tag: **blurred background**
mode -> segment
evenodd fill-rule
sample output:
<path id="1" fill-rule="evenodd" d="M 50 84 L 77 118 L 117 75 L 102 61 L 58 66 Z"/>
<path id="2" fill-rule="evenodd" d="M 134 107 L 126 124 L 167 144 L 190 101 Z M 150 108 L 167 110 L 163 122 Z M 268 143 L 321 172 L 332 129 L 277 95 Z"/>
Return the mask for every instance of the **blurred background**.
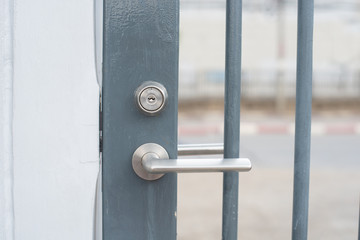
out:
<path id="1" fill-rule="evenodd" d="M 250 157 L 254 166 L 251 173 L 240 173 L 239 202 L 239 239 L 290 239 L 291 233 L 293 169 L 296 68 L 297 18 L 297 1 L 279 0 L 243 0 L 242 57 L 242 84 L 240 146 L 241 157 Z M 309 239 L 357 239 L 359 215 L 360 177 L 360 0 L 315 0 L 314 34 L 312 143 L 311 162 L 309 224 Z M 225 55 L 225 0 L 180 0 L 179 143 L 206 143 L 223 141 L 223 111 Z M 178 211 L 178 239 L 221 239 L 222 174 L 179 174 Z"/>

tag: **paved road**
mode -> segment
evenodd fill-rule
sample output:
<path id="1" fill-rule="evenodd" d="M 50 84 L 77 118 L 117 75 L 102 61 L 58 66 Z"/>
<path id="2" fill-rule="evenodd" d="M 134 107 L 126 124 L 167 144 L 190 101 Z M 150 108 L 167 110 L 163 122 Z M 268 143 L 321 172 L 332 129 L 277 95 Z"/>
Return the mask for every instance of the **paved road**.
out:
<path id="1" fill-rule="evenodd" d="M 240 178 L 239 233 L 239 239 L 291 239 L 291 231 L 292 186 L 293 182 L 292 176 L 294 136 L 288 135 L 258 135 L 258 136 L 241 136 L 241 155 L 251 158 L 254 167 L 250 173 L 241 173 Z M 324 239 L 328 240 L 337 239 L 357 239 L 359 208 L 360 178 L 360 135 L 324 135 L 312 137 L 312 146 L 309 227 L 309 239 Z M 179 174 L 178 221 L 178 240 L 203 239 L 209 240 L 221 239 L 221 210 L 222 174 Z M 193 143 L 216 142 L 222 141 L 222 136 L 217 135 L 203 137 L 199 136 L 180 136 L 179 143 Z"/>

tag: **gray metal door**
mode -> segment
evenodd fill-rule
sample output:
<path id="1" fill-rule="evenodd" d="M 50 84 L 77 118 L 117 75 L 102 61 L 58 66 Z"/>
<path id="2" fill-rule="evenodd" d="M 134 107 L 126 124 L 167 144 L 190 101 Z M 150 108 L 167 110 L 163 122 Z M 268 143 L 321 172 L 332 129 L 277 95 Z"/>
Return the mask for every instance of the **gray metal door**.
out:
<path id="1" fill-rule="evenodd" d="M 155 0 L 147 1 L 125 0 L 105 0 L 104 5 L 103 87 L 102 109 L 103 143 L 102 181 L 103 205 L 103 240 L 118 239 L 141 240 L 148 239 L 165 240 L 176 239 L 176 197 L 177 191 L 176 172 L 224 172 L 223 199 L 223 239 L 237 239 L 238 186 L 238 171 L 250 171 L 251 165 L 249 159 L 239 159 L 239 152 L 241 53 L 241 0 L 227 0 L 226 19 L 225 117 L 224 134 L 224 146 L 183 146 L 178 149 L 177 138 L 178 49 L 179 33 L 179 0 Z M 308 201 L 311 99 L 313 0 L 299 1 L 298 57 L 295 168 L 293 239 L 306 239 L 307 227 L 307 207 Z M 224 159 L 192 159 L 182 160 L 177 158 L 178 152 L 182 154 L 207 154 L 224 152 Z"/>

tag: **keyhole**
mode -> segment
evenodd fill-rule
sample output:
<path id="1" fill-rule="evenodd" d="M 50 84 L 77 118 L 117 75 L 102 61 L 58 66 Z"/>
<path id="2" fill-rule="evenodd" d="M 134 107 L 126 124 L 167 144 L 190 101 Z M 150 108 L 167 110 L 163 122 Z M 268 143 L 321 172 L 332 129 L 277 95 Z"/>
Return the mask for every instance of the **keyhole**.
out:
<path id="1" fill-rule="evenodd" d="M 149 95 L 147 99 L 149 104 L 154 104 L 156 101 L 156 99 L 154 95 L 150 95 L 150 97 Z"/>

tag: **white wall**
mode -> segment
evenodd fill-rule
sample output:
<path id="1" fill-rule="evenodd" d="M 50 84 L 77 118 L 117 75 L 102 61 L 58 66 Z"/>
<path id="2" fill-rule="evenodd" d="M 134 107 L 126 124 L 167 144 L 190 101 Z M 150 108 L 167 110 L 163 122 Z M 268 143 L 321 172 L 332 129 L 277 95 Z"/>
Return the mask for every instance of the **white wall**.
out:
<path id="1" fill-rule="evenodd" d="M 13 83 L 13 33 L 12 29 L 13 11 L 13 5 L 11 1 L 7 0 L 0 0 L 0 240 L 12 240 L 14 235 L 14 218 L 13 195 L 13 164 L 12 131 L 12 105 Z"/>
<path id="2" fill-rule="evenodd" d="M 92 239 L 95 191 L 97 175 L 99 168 L 98 130 L 99 87 L 96 78 L 94 48 L 93 0 L 62 1 L 52 0 L 14 0 L 14 62 L 13 117 L 14 185 L 15 239 L 24 240 L 57 240 L 81 240 Z M 0 0 L 2 1 L 13 2 L 12 0 Z"/>

